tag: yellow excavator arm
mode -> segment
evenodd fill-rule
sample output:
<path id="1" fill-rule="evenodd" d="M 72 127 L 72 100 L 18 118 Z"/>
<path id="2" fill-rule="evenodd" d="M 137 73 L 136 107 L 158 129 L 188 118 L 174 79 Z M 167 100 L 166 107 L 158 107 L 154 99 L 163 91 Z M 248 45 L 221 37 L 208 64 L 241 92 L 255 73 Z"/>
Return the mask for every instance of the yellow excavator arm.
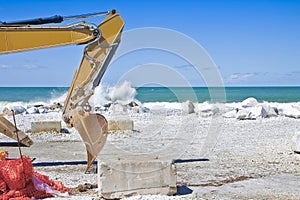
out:
<path id="1" fill-rule="evenodd" d="M 75 127 L 78 131 L 86 147 L 88 159 L 87 170 L 103 147 L 106 141 L 107 133 L 107 122 L 104 116 L 95 113 L 91 113 L 92 108 L 89 102 L 90 98 L 94 93 L 94 89 L 98 86 L 103 75 L 111 59 L 119 44 L 122 31 L 124 26 L 124 22 L 120 15 L 114 10 L 113 11 L 84 15 L 67 17 L 55 16 L 48 18 L 40 18 L 32 20 L 13 22 L 0 22 L 0 54 L 5 54 L 30 50 L 75 44 L 80 45 L 85 44 L 82 61 L 75 74 L 66 99 L 64 104 L 63 113 L 63 119 L 69 127 Z M 0 132 L 16 140 L 16 134 L 18 131 L 21 142 L 26 146 L 30 146 L 32 142 L 24 133 L 14 127 L 4 116 L 0 116 Z M 59 23 L 67 19 L 82 18 L 105 15 L 105 19 L 97 26 L 84 22 L 68 25 L 53 25 L 53 23 Z"/>

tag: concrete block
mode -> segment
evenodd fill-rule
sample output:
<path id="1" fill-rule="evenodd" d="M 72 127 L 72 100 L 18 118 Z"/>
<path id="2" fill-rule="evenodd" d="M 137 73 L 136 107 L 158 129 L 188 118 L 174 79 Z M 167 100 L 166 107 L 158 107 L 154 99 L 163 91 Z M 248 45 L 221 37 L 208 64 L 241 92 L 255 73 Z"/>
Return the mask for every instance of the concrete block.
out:
<path id="1" fill-rule="evenodd" d="M 174 166 L 171 161 L 169 162 L 157 160 L 136 160 L 117 160 L 113 162 L 111 161 L 108 163 L 98 161 L 98 188 L 100 196 L 106 199 L 118 199 L 134 195 L 145 195 L 149 194 L 156 195 L 172 195 L 177 192 L 176 181 L 176 170 Z"/>
<path id="2" fill-rule="evenodd" d="M 133 121 L 129 119 L 119 119 L 117 120 L 108 120 L 108 131 L 125 130 L 133 130 Z"/>
<path id="3" fill-rule="evenodd" d="M 61 121 L 39 121 L 37 122 L 31 122 L 31 131 L 35 133 L 46 131 L 53 131 L 60 132 L 61 128 Z"/>

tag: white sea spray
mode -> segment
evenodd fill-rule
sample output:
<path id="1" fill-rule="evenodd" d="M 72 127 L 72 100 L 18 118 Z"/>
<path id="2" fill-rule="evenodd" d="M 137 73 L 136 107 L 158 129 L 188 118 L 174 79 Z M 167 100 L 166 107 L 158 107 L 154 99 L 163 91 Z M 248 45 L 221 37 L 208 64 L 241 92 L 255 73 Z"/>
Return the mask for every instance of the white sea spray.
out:
<path id="1" fill-rule="evenodd" d="M 130 82 L 126 81 L 124 81 L 124 82 L 111 88 L 109 91 L 109 96 L 113 103 L 114 102 L 118 102 L 122 104 L 127 104 L 131 102 L 134 98 L 136 94 L 136 92 L 135 88 L 132 87 Z"/>
<path id="2" fill-rule="evenodd" d="M 132 87 L 130 82 L 125 81 L 118 85 L 111 87 L 103 85 L 99 85 L 99 86 L 95 88 L 95 91 L 93 96 L 90 101 L 91 104 L 95 106 L 101 106 L 108 103 L 119 103 L 125 105 L 131 102 L 132 101 L 136 101 L 135 99 L 136 93 L 136 89 Z"/>

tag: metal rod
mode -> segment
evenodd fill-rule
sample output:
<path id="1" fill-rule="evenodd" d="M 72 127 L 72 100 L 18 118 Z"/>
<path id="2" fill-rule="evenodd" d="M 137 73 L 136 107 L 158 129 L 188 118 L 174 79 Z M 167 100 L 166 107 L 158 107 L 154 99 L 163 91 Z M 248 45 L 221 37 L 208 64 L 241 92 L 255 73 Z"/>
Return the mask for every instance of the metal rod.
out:
<path id="1" fill-rule="evenodd" d="M 117 11 L 113 10 L 112 11 L 108 11 L 93 13 L 84 14 L 69 16 L 63 16 L 57 15 L 49 17 L 43 18 L 39 18 L 24 20 L 8 22 L 4 22 L 0 21 L 0 27 L 3 26 L 12 26 L 31 25 L 39 25 L 53 23 L 60 23 L 65 20 L 73 20 L 83 18 L 90 18 L 95 17 L 108 15 L 110 12 L 114 13 Z"/>
<path id="2" fill-rule="evenodd" d="M 16 134 L 18 142 L 18 147 L 21 161 L 22 161 L 24 181 L 25 185 L 23 186 L 26 186 L 26 177 L 24 164 L 23 160 L 23 156 L 21 150 L 20 142 L 18 132 L 16 121 L 15 116 L 14 110 L 10 110 L 12 111 L 13 118 L 15 129 Z M 27 189 L 25 191 L 27 196 Z"/>
<path id="3" fill-rule="evenodd" d="M 63 21 L 63 17 L 58 15 L 53 16 L 44 18 L 39 18 L 24 20 L 8 22 L 2 22 L 1 21 L 0 26 L 10 26 L 27 25 L 37 25 L 53 23 L 61 23 Z"/>
<path id="4" fill-rule="evenodd" d="M 17 126 L 16 123 L 15 115 L 14 110 L 10 110 L 12 111 L 13 118 L 15 129 L 16 137 L 17 135 L 18 146 L 20 157 L 20 158 L 24 157 L 22 155 L 20 143 L 18 132 Z"/>
<path id="5" fill-rule="evenodd" d="M 63 20 L 72 20 L 80 18 L 90 18 L 100 16 L 104 16 L 109 14 L 110 12 L 111 11 L 107 11 L 103 12 L 92 13 L 77 15 L 69 16 L 65 16 L 64 15 Z"/>

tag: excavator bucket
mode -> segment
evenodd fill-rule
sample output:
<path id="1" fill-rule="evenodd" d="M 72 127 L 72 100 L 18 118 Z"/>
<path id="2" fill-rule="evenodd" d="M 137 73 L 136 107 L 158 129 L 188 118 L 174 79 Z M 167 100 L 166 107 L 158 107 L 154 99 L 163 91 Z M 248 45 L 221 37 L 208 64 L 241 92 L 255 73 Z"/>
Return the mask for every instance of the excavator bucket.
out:
<path id="1" fill-rule="evenodd" d="M 23 132 L 19 130 L 17 130 L 18 132 L 17 131 L 16 133 L 16 128 L 12 123 L 2 116 L 0 116 L 0 132 L 14 140 L 18 141 L 18 138 L 19 136 L 19 142 L 24 145 L 28 147 L 30 147 L 33 143 L 33 141 Z M 17 132 L 18 134 L 18 136 L 17 137 Z"/>
<path id="2" fill-rule="evenodd" d="M 102 149 L 106 141 L 108 129 L 108 125 L 107 121 L 102 115 L 98 114 L 92 114 L 86 113 L 86 115 L 84 116 L 77 116 L 74 120 L 74 126 L 78 131 L 82 139 L 85 144 L 87 152 L 87 159 L 88 157 L 87 166 L 85 172 L 86 172 L 93 163 L 96 158 L 98 154 Z"/>

